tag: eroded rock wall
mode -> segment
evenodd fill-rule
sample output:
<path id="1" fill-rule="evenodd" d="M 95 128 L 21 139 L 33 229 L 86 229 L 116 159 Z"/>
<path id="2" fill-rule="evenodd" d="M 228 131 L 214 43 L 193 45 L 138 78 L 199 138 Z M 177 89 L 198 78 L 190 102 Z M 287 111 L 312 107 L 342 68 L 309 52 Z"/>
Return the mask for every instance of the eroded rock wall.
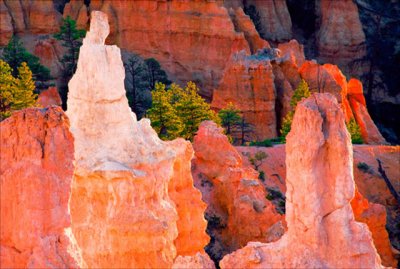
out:
<path id="1" fill-rule="evenodd" d="M 1 188 L 0 219 L 1 224 L 0 259 L 0 267 L 5 268 L 82 268 L 86 267 L 71 230 L 71 218 L 68 203 L 71 193 L 71 187 L 74 168 L 73 162 L 74 140 L 69 130 L 69 121 L 61 108 L 53 108 L 41 109 L 31 108 L 17 112 L 0 124 L 1 144 L 0 184 Z"/>

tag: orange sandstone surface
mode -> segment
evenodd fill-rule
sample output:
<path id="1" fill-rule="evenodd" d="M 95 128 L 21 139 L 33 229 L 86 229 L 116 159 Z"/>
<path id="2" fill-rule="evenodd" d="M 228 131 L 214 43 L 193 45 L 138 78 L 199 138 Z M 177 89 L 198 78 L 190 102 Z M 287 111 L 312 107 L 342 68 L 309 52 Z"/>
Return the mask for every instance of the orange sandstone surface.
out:
<path id="1" fill-rule="evenodd" d="M 47 107 L 53 105 L 57 106 L 61 106 L 62 103 L 61 98 L 56 87 L 49 87 L 49 88 L 41 92 L 38 97 L 37 104 L 41 107 Z"/>
<path id="2" fill-rule="evenodd" d="M 316 94 L 298 104 L 294 118 L 291 131 L 287 137 L 286 152 L 287 181 L 286 204 L 286 221 L 289 229 L 280 240 L 270 244 L 251 242 L 245 247 L 224 257 L 220 264 L 222 268 L 238 267 L 243 268 L 261 268 L 270 267 L 274 268 L 297 267 L 308 268 L 321 267 L 344 268 L 348 267 L 381 268 L 381 260 L 374 246 L 371 234 L 367 225 L 355 221 L 350 203 L 354 196 L 355 186 L 353 178 L 352 165 L 353 154 L 349 135 L 345 127 L 344 115 L 337 102 L 335 97 L 329 94 Z"/>
<path id="3" fill-rule="evenodd" d="M 208 206 L 206 212 L 206 217 L 208 221 L 208 232 L 213 239 L 207 248 L 208 252 L 215 260 L 220 260 L 222 256 L 239 248 L 251 241 L 270 242 L 278 239 L 284 233 L 283 222 L 283 217 L 275 210 L 275 206 L 266 198 L 266 192 L 258 178 L 258 172 L 248 166 L 243 165 L 242 157 L 236 149 L 230 144 L 228 139 L 223 133 L 223 129 L 219 127 L 213 122 L 205 121 L 200 125 L 198 133 L 194 138 L 193 146 L 195 151 L 195 157 L 192 162 L 192 172 L 196 188 L 201 190 L 204 200 Z M 275 225 L 274 229 L 270 228 Z"/>
<path id="4" fill-rule="evenodd" d="M 71 230 L 71 219 L 68 202 L 71 194 L 72 177 L 74 169 L 73 162 L 74 140 L 69 130 L 69 120 L 60 108 L 36 109 L 30 108 L 16 113 L 11 117 L 1 122 L 0 127 L 1 140 L 0 145 L 1 150 L 0 181 L 1 196 L 0 217 L 1 232 L 0 249 L 0 268 L 82 268 L 87 266 L 82 259 L 79 249 Z"/>

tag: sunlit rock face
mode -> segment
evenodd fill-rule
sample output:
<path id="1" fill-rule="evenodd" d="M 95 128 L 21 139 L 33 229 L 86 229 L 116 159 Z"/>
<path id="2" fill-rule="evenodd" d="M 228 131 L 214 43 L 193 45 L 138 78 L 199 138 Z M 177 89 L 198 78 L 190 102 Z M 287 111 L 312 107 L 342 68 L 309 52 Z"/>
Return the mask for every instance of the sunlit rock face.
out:
<path id="1" fill-rule="evenodd" d="M 61 98 L 56 87 L 49 87 L 49 88 L 43 91 L 39 94 L 37 102 L 38 106 L 43 107 L 47 107 L 53 105 L 57 106 L 61 106 L 62 103 Z"/>
<path id="2" fill-rule="evenodd" d="M 79 268 L 87 267 L 83 261 L 71 230 L 71 218 L 68 207 L 68 203 L 71 193 L 71 186 L 73 171 L 73 138 L 69 130 L 69 121 L 61 108 L 35 109 L 31 108 L 15 113 L 0 124 L 1 141 L 0 146 L 1 150 L 0 183 L 1 194 L 0 219 L 1 227 L 0 268 Z"/>
<path id="3" fill-rule="evenodd" d="M 243 268 L 292 268 L 296 267 L 307 268 L 381 268 L 381 260 L 375 249 L 370 232 L 365 224 L 356 222 L 350 204 L 355 192 L 352 167 L 352 149 L 349 135 L 346 129 L 344 115 L 335 98 L 329 94 L 315 94 L 298 104 L 294 118 L 291 131 L 287 137 L 286 152 L 287 181 L 286 204 L 286 219 L 288 226 L 288 232 L 278 241 L 270 244 L 256 243 L 250 243 L 244 248 L 224 257 L 220 264 L 222 268 L 238 267 Z"/>
<path id="4" fill-rule="evenodd" d="M 243 114 L 243 116 L 247 122 L 255 126 L 253 135 L 246 140 L 260 140 L 277 136 L 276 126 L 275 109 L 276 92 L 274 84 L 274 77 L 273 70 L 269 57 L 273 50 L 268 49 L 256 55 L 249 55 L 244 52 L 239 53 L 234 56 L 228 64 L 219 86 L 214 92 L 213 98 L 211 106 L 218 110 L 228 106 L 229 103 L 233 103 Z"/>
<path id="5" fill-rule="evenodd" d="M 330 1 L 332 0 L 322 0 L 318 2 L 319 8 L 320 24 L 318 32 L 316 34 L 316 42 L 319 54 L 319 59 L 323 62 L 335 63 L 341 67 L 347 74 L 350 68 L 349 63 L 357 59 L 363 58 L 366 54 L 365 36 L 359 16 L 359 13 L 357 5 L 354 1 L 350 0 Z"/>
<path id="6" fill-rule="evenodd" d="M 190 163 L 193 153 L 190 143 L 181 139 L 170 142 L 160 141 L 147 119 L 137 122 L 136 117 L 129 108 L 124 89 L 124 72 L 119 47 L 104 45 L 109 29 L 107 15 L 101 12 L 92 12 L 90 30 L 84 40 L 80 52 L 77 70 L 69 85 L 68 112 L 75 141 L 75 151 L 76 167 L 70 204 L 73 224 L 72 228 L 88 266 L 98 268 L 142 268 L 146 267 L 163 268 L 171 267 L 177 255 L 181 255 L 181 260 L 193 255 L 201 256 L 205 260 L 209 259 L 204 253 L 203 247 L 208 243 L 209 239 L 205 232 L 206 224 L 203 215 L 205 205 L 201 200 L 201 193 L 194 188 L 190 170 Z"/>
<path id="7" fill-rule="evenodd" d="M 209 223 L 208 232 L 214 239 L 207 248 L 214 260 L 220 260 L 224 255 L 242 247 L 251 241 L 271 242 L 277 240 L 284 232 L 283 216 L 276 211 L 275 207 L 266 197 L 266 192 L 258 177 L 258 172 L 249 166 L 243 165 L 242 157 L 230 143 L 222 128 L 218 127 L 214 122 L 206 121 L 200 125 L 198 133 L 194 138 L 195 157 L 192 162 L 193 166 L 192 171 L 196 186 L 203 193 L 203 199 L 208 205 L 206 215 Z M 275 225 L 275 229 L 270 228 Z"/>

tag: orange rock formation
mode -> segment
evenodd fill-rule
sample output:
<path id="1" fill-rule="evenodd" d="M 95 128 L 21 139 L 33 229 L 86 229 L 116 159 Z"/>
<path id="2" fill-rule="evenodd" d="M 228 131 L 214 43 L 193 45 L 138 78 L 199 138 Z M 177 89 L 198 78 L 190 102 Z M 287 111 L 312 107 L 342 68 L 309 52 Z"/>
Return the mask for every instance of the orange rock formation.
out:
<path id="1" fill-rule="evenodd" d="M 229 142 L 227 137 L 223 134 L 223 130 L 211 121 L 205 121 L 200 126 L 197 134 L 194 139 L 195 157 L 192 162 L 193 166 L 192 171 L 196 186 L 202 191 L 203 199 L 208 205 L 206 213 L 209 222 L 208 231 L 213 237 L 213 241 L 207 249 L 218 261 L 224 255 L 237 249 L 252 241 L 270 242 L 279 238 L 284 231 L 283 229 L 269 229 L 284 218 L 276 212 L 274 205 L 266 197 L 266 192 L 258 178 L 258 172 L 248 166 L 243 165 L 241 156 Z"/>
<path id="2" fill-rule="evenodd" d="M 41 107 L 47 107 L 52 105 L 61 106 L 62 103 L 61 98 L 56 87 L 49 87 L 48 89 L 41 92 L 38 97 L 37 104 Z"/>
<path id="3" fill-rule="evenodd" d="M 287 152 L 286 161 L 287 168 L 286 219 L 288 226 L 288 232 L 277 242 L 268 244 L 258 243 L 250 243 L 244 248 L 224 257 L 220 264 L 222 268 L 240 267 L 245 268 L 261 268 L 270 267 L 275 268 L 296 267 L 309 268 L 324 267 L 341 268 L 354 267 L 381 268 L 381 261 L 373 244 L 371 234 L 366 225 L 355 221 L 350 204 L 355 192 L 352 169 L 352 151 L 349 134 L 346 129 L 343 113 L 334 97 L 329 94 L 316 94 L 298 104 L 291 131 L 287 138 L 286 148 Z"/>
<path id="4" fill-rule="evenodd" d="M 81 268 L 86 267 L 71 231 L 71 219 L 68 207 L 68 202 L 71 192 L 71 184 L 74 167 L 73 162 L 73 138 L 69 130 L 69 122 L 61 108 L 36 109 L 33 108 L 14 113 L 11 117 L 0 124 L 1 144 L 0 188 L 1 192 L 0 215 L 1 232 L 0 251 L 0 268 Z"/>
<path id="5" fill-rule="evenodd" d="M 203 249 L 209 239 L 205 232 L 206 224 L 203 215 L 206 206 L 201 200 L 201 193 L 194 188 L 190 170 L 190 163 L 193 153 L 190 143 L 181 139 L 170 142 L 164 142 L 159 139 L 147 119 L 137 122 L 134 114 L 130 111 L 124 89 L 124 71 L 119 48 L 115 46 L 105 46 L 104 42 L 109 32 L 106 13 L 92 12 L 91 26 L 81 48 L 77 71 L 69 84 L 68 113 L 71 123 L 71 130 L 75 139 L 75 155 L 76 163 L 71 200 L 72 229 L 82 250 L 83 256 L 89 267 L 111 268 L 132 267 L 171 267 L 179 254 L 179 264 L 186 260 L 190 264 L 195 260 L 209 260 Z"/>

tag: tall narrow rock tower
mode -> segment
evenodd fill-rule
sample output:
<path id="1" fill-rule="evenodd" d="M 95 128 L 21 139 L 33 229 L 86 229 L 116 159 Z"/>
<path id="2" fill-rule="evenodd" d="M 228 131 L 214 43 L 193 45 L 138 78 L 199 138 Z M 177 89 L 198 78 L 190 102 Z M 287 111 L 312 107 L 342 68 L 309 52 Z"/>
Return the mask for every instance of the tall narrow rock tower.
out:
<path id="1" fill-rule="evenodd" d="M 203 216 L 206 206 L 201 200 L 201 193 L 194 188 L 190 170 L 190 161 L 194 153 L 190 142 L 180 139 L 169 142 L 160 141 L 147 118 L 138 122 L 129 107 L 124 88 L 124 70 L 119 48 L 115 46 L 105 46 L 104 42 L 109 32 L 109 27 L 106 13 L 93 11 L 91 15 L 91 25 L 80 51 L 77 71 L 69 83 L 68 114 L 71 124 L 71 131 L 75 139 L 75 154 L 76 166 L 73 182 L 71 202 L 72 228 L 85 260 L 90 268 L 170 268 L 176 260 L 181 268 L 184 262 L 199 265 L 210 262 L 203 249 L 209 240 L 205 232 L 206 222 Z"/>
<path id="2" fill-rule="evenodd" d="M 333 95 L 329 94 L 315 94 L 298 104 L 292 125 L 292 129 L 287 138 L 286 151 L 287 180 L 286 207 L 286 219 L 288 226 L 288 232 L 278 241 L 270 244 L 250 243 L 245 247 L 224 258 L 221 262 L 221 268 L 237 267 L 242 268 L 381 268 L 381 261 L 373 244 L 370 231 L 366 225 L 355 221 L 350 202 L 354 196 L 355 188 L 353 177 L 352 161 L 353 157 L 350 137 L 346 129 L 343 113 Z"/>

